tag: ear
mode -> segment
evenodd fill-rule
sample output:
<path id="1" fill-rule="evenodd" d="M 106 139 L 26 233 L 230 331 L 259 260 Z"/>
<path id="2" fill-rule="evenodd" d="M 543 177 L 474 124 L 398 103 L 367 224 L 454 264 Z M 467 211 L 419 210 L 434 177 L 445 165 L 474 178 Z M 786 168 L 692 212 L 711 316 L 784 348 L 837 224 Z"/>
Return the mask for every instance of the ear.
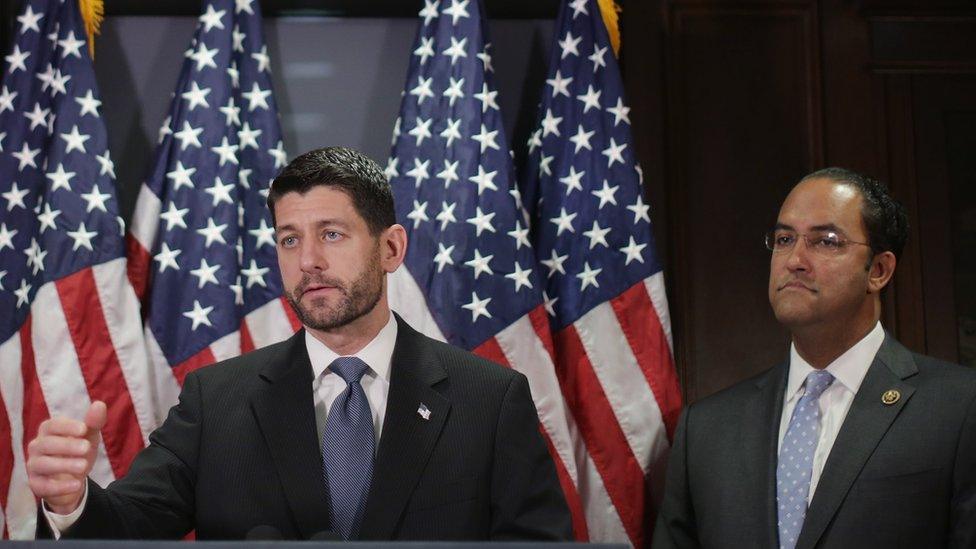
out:
<path id="1" fill-rule="evenodd" d="M 407 247 L 407 235 L 403 226 L 399 224 L 394 224 L 383 231 L 380 237 L 380 243 L 381 265 L 385 272 L 391 273 L 397 270 L 404 260 Z"/>
<path id="2" fill-rule="evenodd" d="M 876 255 L 872 260 L 868 274 L 868 293 L 878 293 L 889 283 L 895 271 L 897 260 L 894 254 L 890 251 L 886 251 Z"/>

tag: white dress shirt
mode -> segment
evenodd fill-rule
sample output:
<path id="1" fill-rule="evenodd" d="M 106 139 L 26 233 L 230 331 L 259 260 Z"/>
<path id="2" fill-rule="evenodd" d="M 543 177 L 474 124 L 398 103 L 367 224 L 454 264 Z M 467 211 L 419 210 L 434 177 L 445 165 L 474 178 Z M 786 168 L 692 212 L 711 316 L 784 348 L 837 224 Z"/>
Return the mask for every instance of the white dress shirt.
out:
<path id="1" fill-rule="evenodd" d="M 811 480 L 807 500 L 808 504 L 812 499 L 819 481 L 825 463 L 857 392 L 885 337 L 884 331 L 879 321 L 868 334 L 825 368 L 829 372 L 834 376 L 835 380 L 821 395 L 818 402 L 821 415 L 821 428 L 817 446 L 813 460 Z M 777 448 L 781 449 L 793 412 L 799 400 L 805 393 L 804 383 L 808 374 L 815 370 L 797 352 L 795 346 L 791 344 L 789 373 L 786 388 Z"/>
<path id="2" fill-rule="evenodd" d="M 368 365 L 369 369 L 360 381 L 370 406 L 375 432 L 375 441 L 379 441 L 384 419 L 389 390 L 389 385 L 392 356 L 398 331 L 396 320 L 391 313 L 387 323 L 372 341 L 357 353 L 350 355 L 359 358 Z M 305 331 L 306 346 L 313 370 L 313 394 L 318 438 L 320 447 L 331 405 L 347 386 L 346 381 L 327 368 L 339 355 Z M 86 485 L 83 497 L 77 509 L 68 515 L 57 514 L 49 510 L 45 504 L 41 506 L 55 539 L 60 539 L 61 533 L 77 521 L 86 505 L 88 492 Z"/>

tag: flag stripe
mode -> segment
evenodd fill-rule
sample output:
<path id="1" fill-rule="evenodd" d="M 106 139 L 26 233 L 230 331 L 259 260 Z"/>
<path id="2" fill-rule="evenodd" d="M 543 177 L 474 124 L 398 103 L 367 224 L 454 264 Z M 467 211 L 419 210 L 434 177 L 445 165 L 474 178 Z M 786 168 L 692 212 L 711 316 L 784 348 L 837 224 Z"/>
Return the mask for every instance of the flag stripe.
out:
<path id="1" fill-rule="evenodd" d="M 6 528 L 10 539 L 28 539 L 34 535 L 36 509 L 34 497 L 27 483 L 24 448 L 24 435 L 22 423 L 13 420 L 10 424 L 10 464 L 3 467 L 10 470 L 10 474 L 4 477 L 5 484 L 3 508 L 6 521 Z M 0 395 L 5 406 L 5 415 L 9 418 L 20 418 L 24 405 L 24 387 L 20 369 L 9 368 L 0 368 Z M 22 360 L 21 338 L 16 334 L 0 346 L 0 364 L 19 364 Z"/>
<path id="2" fill-rule="evenodd" d="M 283 296 L 278 299 L 289 321 L 294 332 L 302 328 L 301 322 L 293 309 L 284 296 Z"/>
<path id="3" fill-rule="evenodd" d="M 141 431 L 115 349 L 104 342 L 111 340 L 102 305 L 100 301 L 93 272 L 89 267 L 65 277 L 55 283 L 64 309 L 70 336 L 75 346 L 83 377 L 91 399 L 104 401 L 108 408 L 108 420 L 102 434 L 114 475 L 118 478 L 124 476 L 132 459 L 143 447 Z"/>
<path id="4" fill-rule="evenodd" d="M 2 532 L 0 539 L 9 539 L 9 533 L 5 519 L 14 467 L 13 428 L 10 417 L 18 417 L 14 414 L 8 414 L 7 407 L 7 399 L 4 395 L 4 388 L 12 385 L 4 372 L 13 369 L 0 369 L 0 524 Z M 20 346 L 19 335 L 8 339 L 6 343 L 0 346 L 0 364 L 9 364 L 20 359 L 14 355 Z"/>
<path id="5" fill-rule="evenodd" d="M 241 321 L 239 333 L 240 337 L 240 352 L 243 354 L 255 350 L 255 345 L 247 323 L 246 319 Z"/>
<path id="6" fill-rule="evenodd" d="M 566 467 L 564 459 L 553 459 L 566 502 L 571 515 L 574 539 L 579 542 L 586 542 L 590 541 L 583 503 L 574 481 Z M 554 445 L 552 439 L 540 425 L 540 432 L 544 439 L 550 455 L 555 456 L 559 455 L 558 451 Z"/>
<path id="7" fill-rule="evenodd" d="M 245 317 L 243 322 L 246 326 L 253 342 L 254 348 L 260 348 L 280 341 L 290 336 L 302 326 L 290 306 L 284 298 L 272 300 L 256 309 Z"/>
<path id="8" fill-rule="evenodd" d="M 19 332 L 21 356 L 21 376 L 23 391 L 22 425 L 23 431 L 23 450 L 26 455 L 28 442 L 35 437 L 42 422 L 49 417 L 49 411 L 37 376 L 34 355 L 31 345 L 31 330 L 30 315 Z"/>
<path id="9" fill-rule="evenodd" d="M 577 462 L 580 468 L 579 491 L 585 498 L 585 504 L 584 508 L 590 541 L 610 541 L 624 542 L 629 540 L 620 516 L 603 484 L 603 480 L 591 456 L 586 450 L 586 446 L 581 443 L 577 445 Z"/>
<path id="10" fill-rule="evenodd" d="M 128 262 L 128 277 L 140 302 L 145 298 L 149 284 L 152 259 L 151 254 L 152 247 L 158 228 L 159 218 L 161 211 L 161 200 L 145 185 L 141 185 L 135 208 L 131 219 L 125 239 Z"/>
<path id="11" fill-rule="evenodd" d="M 182 385 L 181 380 L 177 379 L 175 370 L 169 366 L 150 328 L 147 325 L 144 329 L 144 337 L 148 353 L 154 386 L 156 405 L 156 416 L 161 420 L 165 419 L 171 406 L 177 402 Z"/>
<path id="12" fill-rule="evenodd" d="M 193 371 L 215 362 L 215 357 L 209 346 L 202 350 L 184 362 L 172 368 L 173 375 L 181 387 L 184 383 L 186 376 Z"/>

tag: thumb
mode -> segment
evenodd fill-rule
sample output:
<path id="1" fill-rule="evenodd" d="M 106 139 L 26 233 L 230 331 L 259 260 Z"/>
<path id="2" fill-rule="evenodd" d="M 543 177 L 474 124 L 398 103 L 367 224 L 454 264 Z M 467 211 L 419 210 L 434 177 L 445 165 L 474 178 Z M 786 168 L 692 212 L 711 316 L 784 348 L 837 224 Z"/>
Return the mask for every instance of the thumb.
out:
<path id="1" fill-rule="evenodd" d="M 83 421 L 88 428 L 88 434 L 90 435 L 94 432 L 100 432 L 107 422 L 107 408 L 105 403 L 101 401 L 94 401 L 90 406 Z"/>

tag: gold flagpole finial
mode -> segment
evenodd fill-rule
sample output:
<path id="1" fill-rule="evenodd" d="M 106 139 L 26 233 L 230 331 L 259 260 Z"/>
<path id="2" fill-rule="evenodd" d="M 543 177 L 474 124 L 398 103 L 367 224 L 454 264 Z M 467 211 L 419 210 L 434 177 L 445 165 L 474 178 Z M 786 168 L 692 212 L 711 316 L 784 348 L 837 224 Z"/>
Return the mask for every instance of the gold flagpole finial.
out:
<path id="1" fill-rule="evenodd" d="M 100 26 L 104 18 L 104 0 L 79 0 L 79 7 L 84 23 L 88 41 L 88 46 L 90 55 L 94 61 L 94 38 L 100 31 Z"/>
<path id="2" fill-rule="evenodd" d="M 608 33 L 609 37 L 615 56 L 619 56 L 620 43 L 621 41 L 619 27 L 619 13 L 621 10 L 620 6 L 613 0 L 598 0 L 598 3 L 604 23 Z"/>

